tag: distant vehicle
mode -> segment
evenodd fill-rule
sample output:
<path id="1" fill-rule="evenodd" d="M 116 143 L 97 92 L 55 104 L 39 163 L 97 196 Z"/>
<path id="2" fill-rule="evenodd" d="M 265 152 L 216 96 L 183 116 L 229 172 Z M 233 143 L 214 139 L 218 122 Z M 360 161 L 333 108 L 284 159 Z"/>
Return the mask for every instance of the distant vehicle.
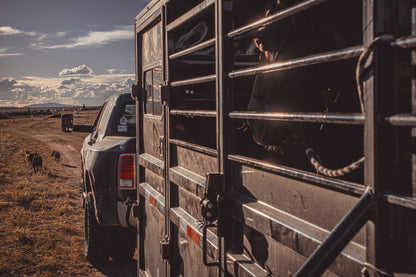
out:
<path id="1" fill-rule="evenodd" d="M 61 127 L 62 131 L 67 132 L 71 132 L 73 129 L 73 114 L 65 114 L 65 113 L 61 115 Z"/>
<path id="2" fill-rule="evenodd" d="M 74 131 L 91 133 L 85 138 L 81 151 L 82 167 L 82 192 L 83 206 L 85 213 L 85 254 L 88 260 L 95 262 L 101 262 L 107 260 L 110 256 L 115 260 L 122 260 L 131 259 L 135 251 L 136 221 L 131 215 L 131 209 L 136 197 L 135 170 L 135 153 L 136 141 L 135 137 L 136 123 L 136 111 L 135 102 L 129 94 L 118 94 L 110 97 L 105 101 L 95 121 L 93 126 L 74 125 Z"/>

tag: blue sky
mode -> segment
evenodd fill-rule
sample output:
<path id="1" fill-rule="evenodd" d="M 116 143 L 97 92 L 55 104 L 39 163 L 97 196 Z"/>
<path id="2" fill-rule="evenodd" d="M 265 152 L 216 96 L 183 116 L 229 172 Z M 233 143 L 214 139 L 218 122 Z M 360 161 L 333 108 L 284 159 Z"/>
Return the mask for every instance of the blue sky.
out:
<path id="1" fill-rule="evenodd" d="M 38 103 L 52 102 L 81 105 L 99 105 L 111 94 L 124 92 L 130 92 L 131 85 L 134 81 L 134 18 L 150 0 L 4 0 L 0 0 L 0 106 L 23 106 Z"/>

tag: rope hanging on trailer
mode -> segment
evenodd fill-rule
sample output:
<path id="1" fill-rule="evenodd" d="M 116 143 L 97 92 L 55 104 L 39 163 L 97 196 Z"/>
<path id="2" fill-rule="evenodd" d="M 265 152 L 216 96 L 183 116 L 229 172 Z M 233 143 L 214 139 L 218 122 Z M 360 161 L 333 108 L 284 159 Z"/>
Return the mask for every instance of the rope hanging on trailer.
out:
<path id="1" fill-rule="evenodd" d="M 362 89 L 362 75 L 366 69 L 365 65 L 368 59 L 375 49 L 380 43 L 384 43 L 394 41 L 394 36 L 387 34 L 381 36 L 374 39 L 364 50 L 361 54 L 358 60 L 356 68 L 356 82 L 360 106 L 362 114 L 365 114 L 365 110 Z M 318 172 L 324 175 L 331 177 L 340 177 L 350 173 L 355 170 L 361 167 L 365 159 L 364 156 L 352 163 L 342 168 L 338 169 L 330 169 L 322 165 L 318 157 L 314 152 L 312 148 L 307 148 L 305 152 L 311 163 Z"/>

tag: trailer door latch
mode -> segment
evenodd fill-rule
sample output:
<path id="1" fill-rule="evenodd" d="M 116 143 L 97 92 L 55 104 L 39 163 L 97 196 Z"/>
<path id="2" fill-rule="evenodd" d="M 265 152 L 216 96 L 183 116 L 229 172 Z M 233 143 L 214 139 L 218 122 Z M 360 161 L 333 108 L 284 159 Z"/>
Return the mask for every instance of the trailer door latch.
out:
<path id="1" fill-rule="evenodd" d="M 170 245 L 170 240 L 168 236 L 165 237 L 165 238 L 160 241 L 160 253 L 163 260 L 165 260 L 169 259 Z"/>
<path id="2" fill-rule="evenodd" d="M 218 266 L 220 261 L 214 262 L 208 262 L 207 255 L 207 229 L 210 227 L 217 227 L 217 234 L 219 235 L 221 232 L 221 221 L 222 217 L 220 213 L 221 212 L 222 194 L 221 193 L 224 181 L 224 175 L 220 173 L 208 173 L 206 179 L 206 183 L 204 196 L 201 200 L 200 203 L 202 211 L 202 215 L 204 219 L 202 234 L 203 254 L 203 261 L 206 266 Z"/>

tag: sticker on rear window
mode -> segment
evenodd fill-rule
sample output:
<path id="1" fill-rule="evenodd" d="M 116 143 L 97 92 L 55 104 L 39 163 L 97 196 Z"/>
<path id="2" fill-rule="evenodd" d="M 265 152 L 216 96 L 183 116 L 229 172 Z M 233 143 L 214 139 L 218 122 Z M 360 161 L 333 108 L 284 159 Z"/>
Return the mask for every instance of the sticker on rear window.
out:
<path id="1" fill-rule="evenodd" d="M 127 132 L 127 125 L 118 125 L 118 132 Z"/>
<path id="2" fill-rule="evenodd" d="M 126 116 L 125 118 L 124 116 L 120 118 L 120 124 L 123 125 L 127 125 L 128 122 Z"/>

